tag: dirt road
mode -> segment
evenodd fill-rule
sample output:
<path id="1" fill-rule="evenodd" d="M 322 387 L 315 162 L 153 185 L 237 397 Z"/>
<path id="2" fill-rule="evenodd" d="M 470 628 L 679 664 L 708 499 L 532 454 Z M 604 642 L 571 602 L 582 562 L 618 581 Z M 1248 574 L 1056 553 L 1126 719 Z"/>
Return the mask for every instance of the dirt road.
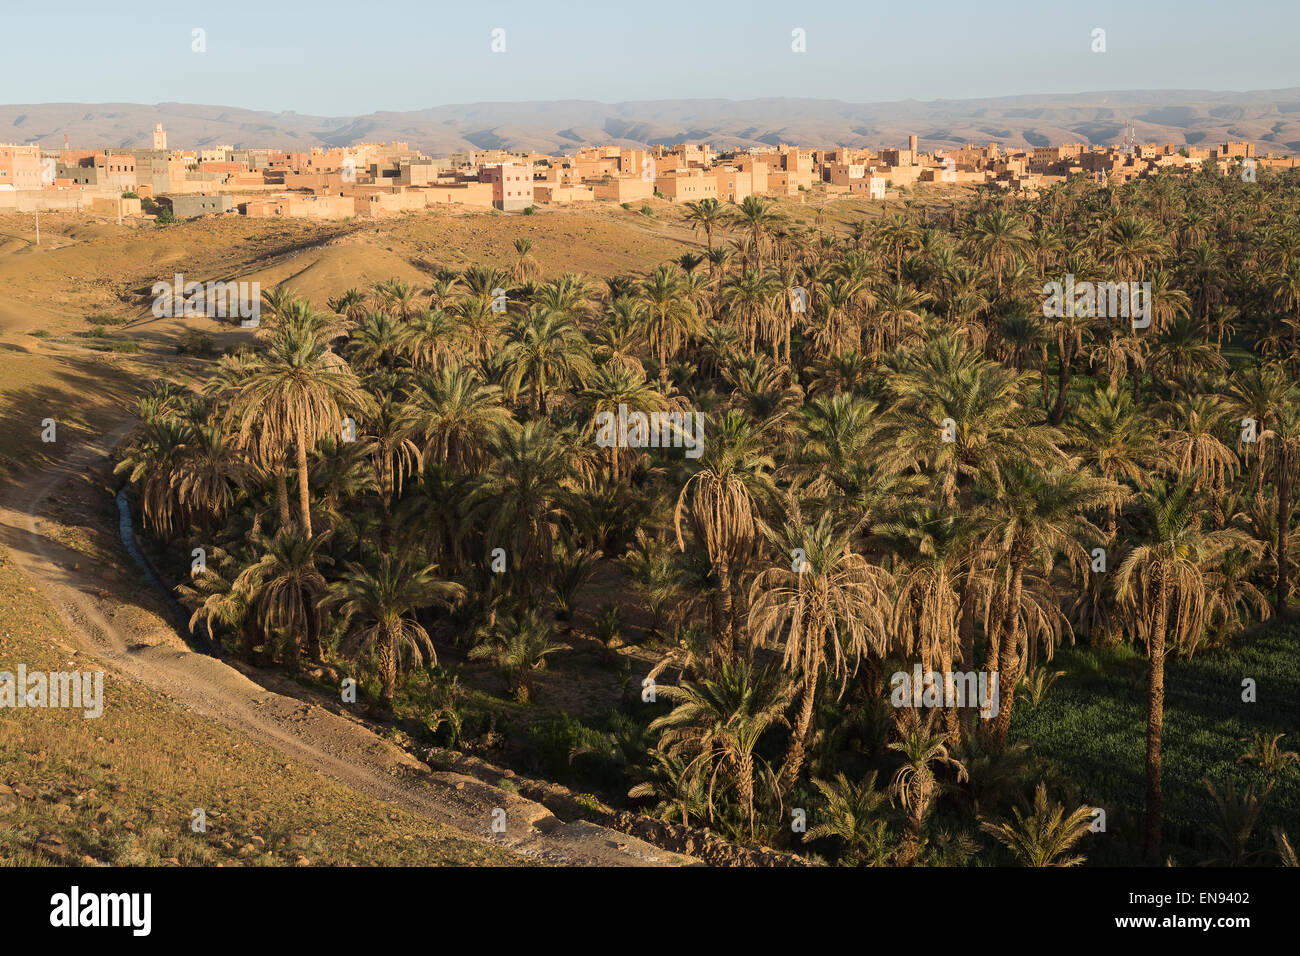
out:
<path id="1" fill-rule="evenodd" d="M 105 457 L 134 424 L 126 414 L 98 442 L 62 449 L 59 465 L 37 470 L 0 494 L 0 537 L 21 569 L 61 615 L 80 650 L 100 659 L 122 678 L 148 683 L 198 714 L 211 717 L 360 792 L 409 809 L 474 838 L 547 863 L 563 865 L 656 866 L 696 863 L 691 858 L 668 852 L 629 835 L 585 821 L 562 822 L 540 804 L 463 775 L 432 771 L 359 721 L 271 689 L 268 685 L 288 686 L 274 675 L 253 674 L 257 681 L 219 660 L 188 650 L 156 604 L 107 592 L 91 572 L 80 567 L 85 558 L 49 533 L 50 522 L 42 516 L 48 501 L 74 474 L 83 473 Z M 505 810 L 505 833 L 493 833 L 494 810 Z M 121 569 L 133 578 L 139 575 L 123 549 L 120 553 Z"/>

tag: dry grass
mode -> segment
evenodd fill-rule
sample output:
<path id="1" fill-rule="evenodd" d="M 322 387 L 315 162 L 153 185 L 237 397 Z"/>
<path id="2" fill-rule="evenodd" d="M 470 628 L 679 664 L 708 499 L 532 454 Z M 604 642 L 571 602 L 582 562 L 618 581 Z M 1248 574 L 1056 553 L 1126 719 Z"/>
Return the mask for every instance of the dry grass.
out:
<path id="1" fill-rule="evenodd" d="M 519 858 L 367 797 L 302 768 L 240 734 L 186 712 L 161 695 L 108 674 L 105 678 L 105 706 L 102 718 L 85 720 L 81 711 L 65 709 L 0 711 L 0 784 L 31 789 L 9 810 L 0 796 L 0 864 L 219 865 L 518 865 Z M 0 670 L 13 671 L 20 661 L 31 670 L 96 670 L 98 665 L 75 653 L 58 617 L 6 556 L 0 552 Z M 191 813 L 197 807 L 207 811 L 207 833 L 191 832 Z"/>

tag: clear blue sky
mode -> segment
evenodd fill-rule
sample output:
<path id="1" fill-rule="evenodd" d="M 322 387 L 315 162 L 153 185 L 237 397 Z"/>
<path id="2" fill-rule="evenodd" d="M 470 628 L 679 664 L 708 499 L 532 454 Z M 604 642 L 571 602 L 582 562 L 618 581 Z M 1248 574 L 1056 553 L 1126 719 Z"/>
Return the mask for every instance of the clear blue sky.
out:
<path id="1" fill-rule="evenodd" d="M 811 96 L 863 102 L 1125 89 L 1265 89 L 1300 86 L 1300 0 L 974 0 L 966 4 L 945 0 L 814 0 L 804 3 L 645 0 L 635 3 L 582 0 L 492 0 L 287 3 L 283 0 L 235 1 L 178 8 L 156 2 L 143 6 L 74 0 L 54 5 L 5 0 L 0 8 L 0 103 L 180 101 L 337 116 L 470 102 L 568 99 L 621 100 Z M 1091 30 L 1106 29 L 1107 53 L 1091 53 Z M 191 52 L 193 28 L 206 29 L 207 53 Z M 807 53 L 791 52 L 791 30 L 806 30 Z M 506 30 L 506 53 L 491 53 L 491 30 Z"/>

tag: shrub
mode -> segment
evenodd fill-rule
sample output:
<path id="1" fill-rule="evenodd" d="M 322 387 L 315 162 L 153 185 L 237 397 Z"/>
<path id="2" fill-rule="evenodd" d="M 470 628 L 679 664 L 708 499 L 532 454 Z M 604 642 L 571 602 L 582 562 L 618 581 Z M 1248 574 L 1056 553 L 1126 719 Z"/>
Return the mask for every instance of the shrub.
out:
<path id="1" fill-rule="evenodd" d="M 529 205 L 522 210 L 522 215 L 533 215 L 535 212 L 535 206 Z"/>
<path id="2" fill-rule="evenodd" d="M 215 342 L 211 336 L 197 331 L 189 331 L 182 336 L 177 345 L 177 353 L 183 355 L 191 355 L 199 357 L 211 357 L 215 352 Z"/>
<path id="3" fill-rule="evenodd" d="M 652 207 L 647 203 L 642 205 L 640 209 L 640 214 L 647 216 L 653 216 L 654 211 Z"/>

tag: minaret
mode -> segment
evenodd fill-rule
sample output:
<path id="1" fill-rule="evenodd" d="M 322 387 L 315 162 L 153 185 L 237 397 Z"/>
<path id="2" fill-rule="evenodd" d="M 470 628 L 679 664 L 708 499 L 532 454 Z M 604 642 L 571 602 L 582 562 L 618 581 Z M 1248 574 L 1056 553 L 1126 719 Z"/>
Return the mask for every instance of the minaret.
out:
<path id="1" fill-rule="evenodd" d="M 154 150 L 162 151 L 167 149 L 167 141 L 166 134 L 160 121 L 156 125 L 153 134 L 153 146 Z"/>
<path id="2" fill-rule="evenodd" d="M 915 159 L 918 149 L 918 139 L 917 135 L 913 134 L 909 136 L 909 148 Z"/>

